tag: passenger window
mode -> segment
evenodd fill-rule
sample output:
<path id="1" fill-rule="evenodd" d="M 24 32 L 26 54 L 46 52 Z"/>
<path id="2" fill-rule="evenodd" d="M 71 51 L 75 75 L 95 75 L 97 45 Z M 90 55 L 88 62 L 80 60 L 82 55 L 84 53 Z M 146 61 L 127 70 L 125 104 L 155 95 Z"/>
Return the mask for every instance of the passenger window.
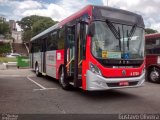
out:
<path id="1" fill-rule="evenodd" d="M 57 40 L 58 36 L 57 38 L 57 31 L 56 31 L 52 33 L 51 33 L 48 38 L 47 43 L 47 51 L 56 50 L 57 50 L 57 44 L 58 46 L 57 42 L 58 38 Z"/>

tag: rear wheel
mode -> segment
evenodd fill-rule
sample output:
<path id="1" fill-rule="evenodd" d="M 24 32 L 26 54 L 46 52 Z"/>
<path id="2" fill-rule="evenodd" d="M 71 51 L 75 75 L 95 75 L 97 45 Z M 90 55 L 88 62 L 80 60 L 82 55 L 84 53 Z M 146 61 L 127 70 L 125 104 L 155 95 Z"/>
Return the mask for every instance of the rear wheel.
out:
<path id="1" fill-rule="evenodd" d="M 39 71 L 39 67 L 37 63 L 35 69 L 36 75 L 37 77 L 41 77 L 42 75 Z"/>
<path id="2" fill-rule="evenodd" d="M 150 69 L 148 73 L 148 80 L 151 82 L 156 83 L 160 83 L 160 69 L 156 67 L 154 67 Z"/>
<path id="3" fill-rule="evenodd" d="M 64 90 L 68 90 L 72 87 L 71 86 L 68 81 L 64 78 L 64 69 L 63 66 L 60 72 L 60 77 L 59 82 L 61 86 Z"/>

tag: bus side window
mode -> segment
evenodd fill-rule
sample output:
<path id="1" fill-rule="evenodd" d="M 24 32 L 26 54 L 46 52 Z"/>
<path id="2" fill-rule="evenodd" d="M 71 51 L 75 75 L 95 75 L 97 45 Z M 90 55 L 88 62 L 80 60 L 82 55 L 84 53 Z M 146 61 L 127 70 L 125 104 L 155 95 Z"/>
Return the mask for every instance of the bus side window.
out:
<path id="1" fill-rule="evenodd" d="M 57 31 L 54 31 L 54 32 L 50 34 L 47 40 L 47 51 L 56 50 L 57 50 L 57 44 L 58 46 L 57 41 Z"/>
<path id="2" fill-rule="evenodd" d="M 44 48 L 43 39 L 39 39 L 38 42 L 39 46 L 40 44 L 38 52 L 44 52 Z"/>
<path id="3" fill-rule="evenodd" d="M 58 33 L 58 38 L 57 36 L 58 42 L 57 40 L 58 44 L 58 49 L 61 50 L 59 49 L 64 49 L 65 35 L 64 28 L 60 29 L 60 31 Z"/>
<path id="4" fill-rule="evenodd" d="M 34 52 L 40 52 L 41 48 L 39 41 L 39 39 L 38 39 L 34 41 Z"/>
<path id="5" fill-rule="evenodd" d="M 30 43 L 30 53 L 31 53 L 35 52 L 33 50 L 33 43 L 34 42 Z"/>
<path id="6" fill-rule="evenodd" d="M 85 59 L 86 57 L 86 37 L 87 29 L 87 25 L 83 24 L 81 24 L 80 31 L 81 34 L 80 35 L 82 45 L 81 46 L 81 51 L 82 49 L 81 55 L 82 59 Z"/>

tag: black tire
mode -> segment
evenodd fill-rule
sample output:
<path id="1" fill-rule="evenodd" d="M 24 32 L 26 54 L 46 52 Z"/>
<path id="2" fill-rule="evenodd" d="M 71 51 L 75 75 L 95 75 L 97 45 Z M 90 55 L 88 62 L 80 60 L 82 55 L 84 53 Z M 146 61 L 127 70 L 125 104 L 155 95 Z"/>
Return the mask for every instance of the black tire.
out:
<path id="1" fill-rule="evenodd" d="M 64 68 L 62 66 L 60 73 L 59 74 L 60 78 L 59 76 L 59 82 L 61 86 L 64 90 L 70 90 L 71 86 L 68 81 L 64 79 Z"/>
<path id="2" fill-rule="evenodd" d="M 148 80 L 153 83 L 160 83 L 160 69 L 156 67 L 152 67 L 154 68 L 149 69 L 147 77 Z"/>
<path id="3" fill-rule="evenodd" d="M 42 75 L 39 71 L 39 66 L 40 65 L 36 64 L 35 69 L 36 75 L 37 77 L 41 77 Z"/>

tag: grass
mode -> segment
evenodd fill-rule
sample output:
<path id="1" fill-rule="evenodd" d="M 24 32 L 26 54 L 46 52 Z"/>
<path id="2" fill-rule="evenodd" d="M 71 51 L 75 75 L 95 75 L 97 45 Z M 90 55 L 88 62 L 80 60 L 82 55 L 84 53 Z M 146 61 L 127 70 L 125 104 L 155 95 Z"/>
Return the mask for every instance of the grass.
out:
<path id="1" fill-rule="evenodd" d="M 4 57 L 0 57 L 0 63 L 15 62 L 17 62 L 17 59 L 15 58 L 10 58 Z"/>

